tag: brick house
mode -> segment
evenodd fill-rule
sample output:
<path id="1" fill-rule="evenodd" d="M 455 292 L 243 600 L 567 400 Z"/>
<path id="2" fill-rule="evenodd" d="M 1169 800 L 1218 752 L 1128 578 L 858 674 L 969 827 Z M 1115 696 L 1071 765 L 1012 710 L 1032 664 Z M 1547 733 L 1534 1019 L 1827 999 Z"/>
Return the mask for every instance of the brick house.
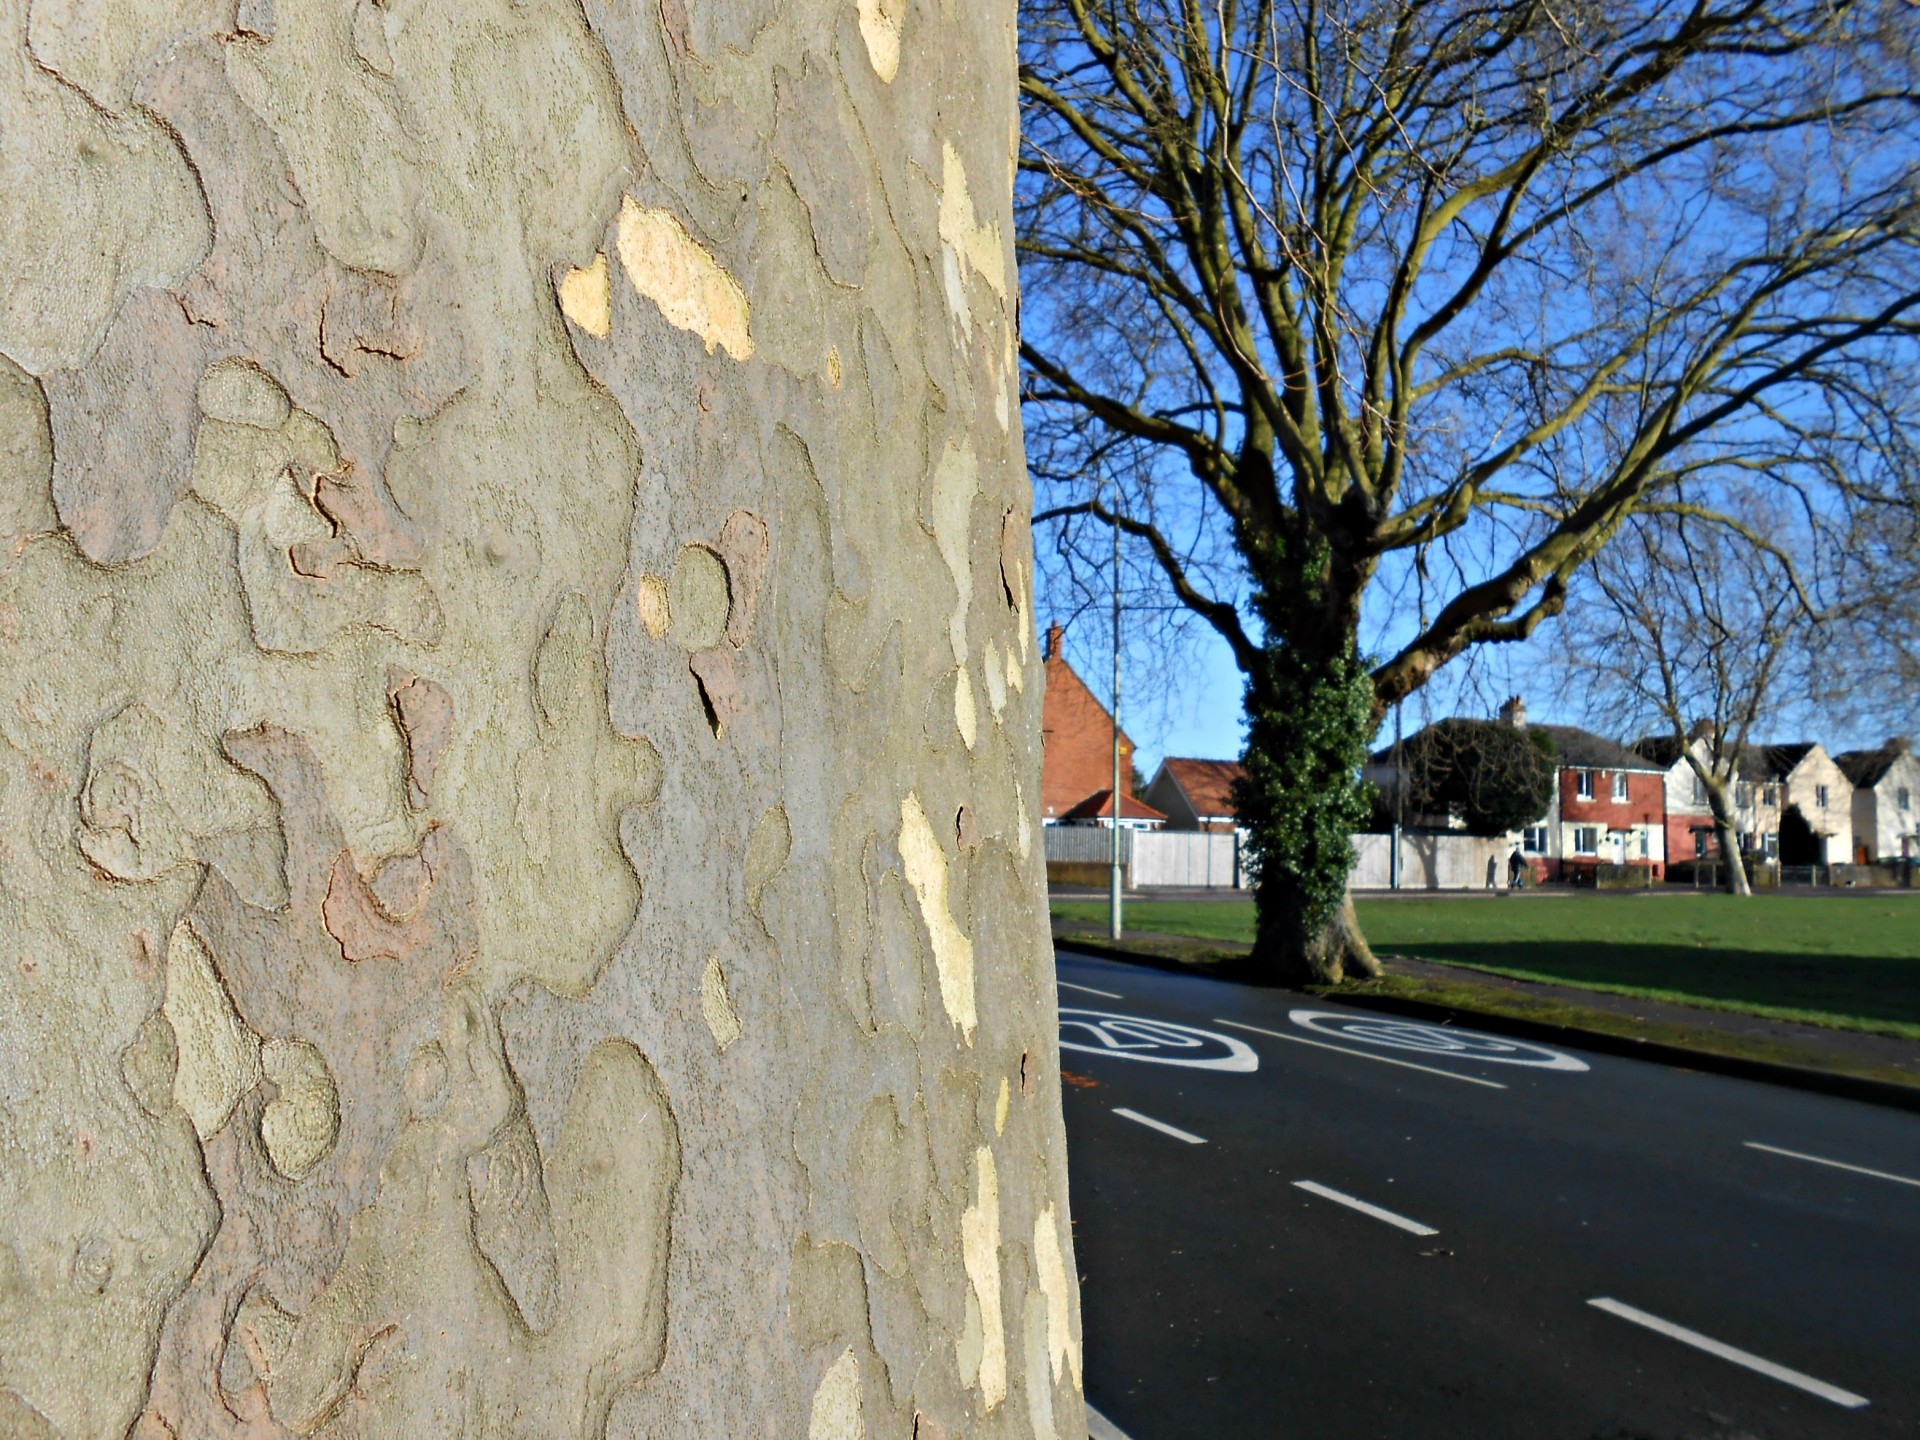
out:
<path id="1" fill-rule="evenodd" d="M 1042 714 L 1043 753 L 1041 807 L 1043 824 L 1112 824 L 1114 718 L 1063 656 L 1063 628 L 1057 624 L 1049 627 L 1043 649 L 1045 685 Z M 1135 745 L 1123 730 L 1119 733 L 1122 797 L 1121 824 L 1136 828 L 1156 828 L 1166 817 L 1131 794 Z"/>
<path id="2" fill-rule="evenodd" d="M 1668 857 L 1667 768 L 1618 743 L 1572 726 L 1535 726 L 1554 741 L 1557 774 L 1549 816 L 1525 833 L 1522 847 L 1545 860 L 1549 879 L 1591 880 L 1600 865 L 1647 867 L 1655 881 L 1664 877 Z M 1516 701 L 1501 711 L 1505 719 Z M 1520 723 L 1524 723 L 1524 706 L 1519 706 Z"/>
<path id="3" fill-rule="evenodd" d="M 1718 859 L 1721 847 L 1705 787 L 1679 744 L 1671 735 L 1642 737 L 1630 747 L 1650 763 L 1664 767 L 1665 815 L 1665 851 L 1667 868 Z M 1704 761 L 1706 741 L 1698 732 L 1687 746 Z"/>
<path id="4" fill-rule="evenodd" d="M 1165 758 L 1141 797 L 1167 816 L 1166 829 L 1231 833 L 1237 826 L 1231 793 L 1233 783 L 1245 773 L 1241 762 L 1179 757 Z"/>

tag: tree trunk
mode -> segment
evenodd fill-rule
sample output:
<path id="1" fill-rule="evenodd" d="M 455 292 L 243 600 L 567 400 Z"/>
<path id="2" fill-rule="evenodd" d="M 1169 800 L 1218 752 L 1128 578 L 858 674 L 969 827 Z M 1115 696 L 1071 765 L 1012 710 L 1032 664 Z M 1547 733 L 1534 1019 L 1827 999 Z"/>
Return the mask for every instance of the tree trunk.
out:
<path id="1" fill-rule="evenodd" d="M 10 5 L 0 116 L 17 185 L 0 203 L 0 908 L 9 937 L 0 1036 L 0 1432 L 10 1437 L 721 1436 L 1085 1435 L 1037 793 L 1040 690 L 1014 368 L 1009 139 L 1015 117 L 1011 0 L 945 7 L 529 0 L 206 4 L 103 10 Z"/>
<path id="2" fill-rule="evenodd" d="M 1732 783 L 1696 769 L 1702 779 L 1720 848 L 1725 889 L 1732 895 L 1747 896 L 1751 894 L 1750 883 L 1740 849 L 1736 815 L 1731 794 Z"/>
<path id="3" fill-rule="evenodd" d="M 1246 830 L 1255 868 L 1256 962 L 1281 984 L 1335 984 L 1382 973 L 1360 930 L 1346 886 L 1354 860 L 1352 834 L 1369 809 L 1357 778 L 1377 719 L 1373 712 L 1373 687 L 1350 641 L 1315 644 L 1310 636 L 1280 634 L 1276 643 L 1260 653 L 1247 687 L 1248 736 L 1244 778 L 1236 788 L 1236 813 Z"/>

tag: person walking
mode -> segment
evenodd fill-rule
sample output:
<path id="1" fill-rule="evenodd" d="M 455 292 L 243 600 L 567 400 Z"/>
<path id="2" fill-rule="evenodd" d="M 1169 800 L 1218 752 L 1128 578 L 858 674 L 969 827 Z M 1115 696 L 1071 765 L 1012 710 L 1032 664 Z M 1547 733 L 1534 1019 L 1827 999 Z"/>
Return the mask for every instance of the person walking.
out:
<path id="1" fill-rule="evenodd" d="M 1524 888 L 1526 866 L 1521 850 L 1516 847 L 1511 853 L 1508 863 L 1508 882 L 1510 888 Z"/>

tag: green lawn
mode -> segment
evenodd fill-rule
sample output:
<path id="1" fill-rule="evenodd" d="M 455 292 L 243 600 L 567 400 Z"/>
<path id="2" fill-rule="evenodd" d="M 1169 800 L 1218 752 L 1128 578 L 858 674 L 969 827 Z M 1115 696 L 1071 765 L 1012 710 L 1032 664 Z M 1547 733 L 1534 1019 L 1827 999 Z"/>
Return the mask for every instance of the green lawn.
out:
<path id="1" fill-rule="evenodd" d="M 1891 892 L 1883 896 L 1852 897 L 1669 895 L 1360 901 L 1362 927 L 1378 952 L 1407 954 L 1511 976 L 1920 1038 L 1920 895 Z M 1253 919 L 1251 902 L 1139 902 L 1129 906 L 1128 928 L 1225 941 L 1251 941 Z M 1103 920 L 1104 902 L 1056 902 L 1054 915 L 1071 920 Z"/>

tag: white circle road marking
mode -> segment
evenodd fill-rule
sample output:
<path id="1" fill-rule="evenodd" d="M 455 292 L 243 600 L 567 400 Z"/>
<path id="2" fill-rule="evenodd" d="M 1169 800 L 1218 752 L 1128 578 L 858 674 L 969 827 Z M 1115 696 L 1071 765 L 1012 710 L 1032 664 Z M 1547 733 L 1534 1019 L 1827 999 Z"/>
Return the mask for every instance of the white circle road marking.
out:
<path id="1" fill-rule="evenodd" d="M 1587 1072 L 1591 1066 L 1576 1057 L 1548 1048 L 1483 1033 L 1378 1016 L 1294 1008 L 1288 1017 L 1303 1029 L 1353 1042 L 1422 1053 L 1431 1056 L 1516 1065 L 1570 1072 Z"/>
<path id="2" fill-rule="evenodd" d="M 1258 1054 L 1242 1040 L 1215 1032 L 1144 1017 L 1064 1007 L 1059 1011 L 1062 1034 L 1061 1049 L 1182 1067 L 1246 1073 L 1258 1070 Z M 1077 1042 L 1066 1037 L 1071 1030 L 1085 1037 Z"/>

